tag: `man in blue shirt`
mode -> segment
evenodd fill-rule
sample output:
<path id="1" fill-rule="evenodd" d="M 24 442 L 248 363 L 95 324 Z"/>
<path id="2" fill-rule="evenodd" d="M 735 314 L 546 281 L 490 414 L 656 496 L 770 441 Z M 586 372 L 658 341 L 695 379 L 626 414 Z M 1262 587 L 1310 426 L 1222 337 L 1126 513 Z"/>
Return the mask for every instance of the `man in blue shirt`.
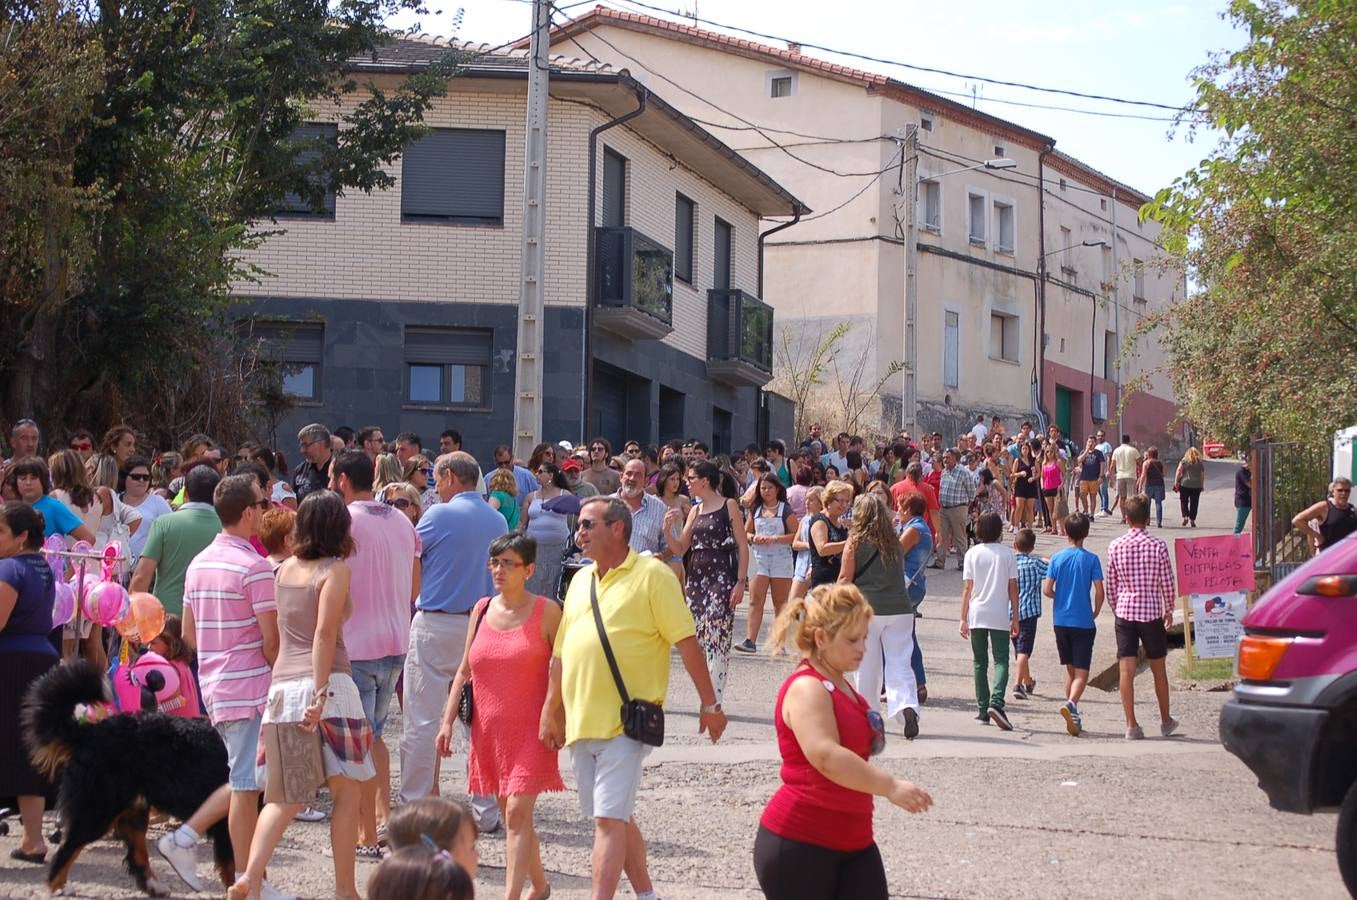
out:
<path id="1" fill-rule="evenodd" d="M 480 598 L 495 594 L 488 566 L 489 542 L 507 531 L 505 519 L 478 493 L 479 465 L 470 454 L 459 451 L 438 457 L 435 466 L 436 487 L 444 502 L 433 505 L 422 517 L 417 527 L 422 549 L 422 577 L 404 670 L 404 727 L 400 742 L 401 800 L 407 802 L 433 794 L 435 786 L 435 743 L 450 685 L 460 663 L 467 636 L 470 612 Z M 472 808 L 480 830 L 487 833 L 500 827 L 495 798 L 472 796 Z"/>
<path id="2" fill-rule="evenodd" d="M 1070 545 L 1051 559 L 1043 586 L 1044 595 L 1053 599 L 1053 622 L 1060 663 L 1066 667 L 1066 699 L 1060 709 L 1070 736 L 1078 736 L 1082 729 L 1081 716 L 1077 705 L 1087 684 L 1096 630 L 1095 620 L 1105 600 L 1102 566 L 1098 556 L 1081 547 L 1090 529 L 1090 517 L 1076 512 L 1065 519 L 1064 527 Z M 1095 598 L 1090 601 L 1091 589 Z"/>
<path id="3" fill-rule="evenodd" d="M 513 473 L 516 485 L 516 501 L 521 508 L 527 496 L 539 489 L 539 485 L 533 473 L 528 469 L 515 463 L 512 450 L 508 445 L 498 445 L 494 451 L 495 467 L 509 470 Z"/>

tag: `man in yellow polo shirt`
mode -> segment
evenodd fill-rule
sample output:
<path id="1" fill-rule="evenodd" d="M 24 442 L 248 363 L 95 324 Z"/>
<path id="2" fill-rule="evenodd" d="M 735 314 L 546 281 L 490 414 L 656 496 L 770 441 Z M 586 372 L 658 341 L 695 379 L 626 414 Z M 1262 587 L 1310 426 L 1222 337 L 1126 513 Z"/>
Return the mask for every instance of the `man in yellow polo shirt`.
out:
<path id="1" fill-rule="evenodd" d="M 668 685 L 670 647 L 676 648 L 702 702 L 698 730 L 717 742 L 728 722 L 718 703 L 702 651 L 695 637 L 694 623 L 673 570 L 655 558 L 639 556 L 628 547 L 633 516 L 623 501 L 612 496 L 586 499 L 579 514 L 576 543 L 594 563 L 571 579 L 553 653 L 550 688 L 542 713 L 541 740 L 552 749 L 569 746 L 584 815 L 596 822 L 592 867 L 592 898 L 612 898 L 625 868 L 637 900 L 655 900 L 645 861 L 645 842 L 632 816 L 647 746 L 623 734 L 621 715 L 622 701 L 605 656 L 592 610 L 591 587 L 595 589 L 603 623 L 629 697 L 663 705 Z"/>

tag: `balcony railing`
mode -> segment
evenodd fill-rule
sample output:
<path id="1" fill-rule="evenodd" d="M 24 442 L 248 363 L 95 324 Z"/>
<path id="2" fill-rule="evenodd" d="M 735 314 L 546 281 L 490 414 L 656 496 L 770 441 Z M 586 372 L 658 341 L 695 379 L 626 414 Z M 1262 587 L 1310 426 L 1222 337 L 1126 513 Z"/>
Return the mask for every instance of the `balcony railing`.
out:
<path id="1" fill-rule="evenodd" d="M 708 292 L 708 373 L 710 377 L 737 386 L 761 387 L 772 380 L 773 308 L 740 289 L 713 289 Z"/>
<path id="2" fill-rule="evenodd" d="M 595 231 L 596 251 L 594 321 L 601 327 L 631 339 L 660 339 L 672 333 L 673 252 L 632 228 L 622 227 L 596 227 Z"/>

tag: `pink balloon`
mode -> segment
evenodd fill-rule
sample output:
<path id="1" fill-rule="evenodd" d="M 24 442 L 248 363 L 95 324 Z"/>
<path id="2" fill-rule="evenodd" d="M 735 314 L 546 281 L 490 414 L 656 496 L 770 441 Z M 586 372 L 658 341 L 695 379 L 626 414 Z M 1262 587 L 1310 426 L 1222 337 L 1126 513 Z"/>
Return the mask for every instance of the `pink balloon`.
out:
<path id="1" fill-rule="evenodd" d="M 114 582 L 99 582 L 85 595 L 83 609 L 86 616 L 100 626 L 112 625 L 123 615 L 129 604 L 128 593 L 122 586 Z"/>
<path id="2" fill-rule="evenodd" d="M 57 581 L 55 585 L 55 600 L 53 610 L 53 627 L 65 626 L 74 616 L 76 603 L 74 590 L 67 582 Z"/>

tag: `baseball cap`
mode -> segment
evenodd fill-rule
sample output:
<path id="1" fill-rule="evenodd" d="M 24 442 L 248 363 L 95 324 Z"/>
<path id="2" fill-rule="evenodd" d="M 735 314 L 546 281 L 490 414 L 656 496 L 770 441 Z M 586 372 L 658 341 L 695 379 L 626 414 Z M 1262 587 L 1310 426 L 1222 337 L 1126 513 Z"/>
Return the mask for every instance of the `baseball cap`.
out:
<path id="1" fill-rule="evenodd" d="M 561 440 L 557 446 L 562 449 L 567 453 L 573 452 L 574 448 L 570 441 L 565 440 Z"/>
<path id="2" fill-rule="evenodd" d="M 561 463 L 560 468 L 563 471 L 581 471 L 583 467 L 581 461 L 574 457 L 570 457 Z"/>

